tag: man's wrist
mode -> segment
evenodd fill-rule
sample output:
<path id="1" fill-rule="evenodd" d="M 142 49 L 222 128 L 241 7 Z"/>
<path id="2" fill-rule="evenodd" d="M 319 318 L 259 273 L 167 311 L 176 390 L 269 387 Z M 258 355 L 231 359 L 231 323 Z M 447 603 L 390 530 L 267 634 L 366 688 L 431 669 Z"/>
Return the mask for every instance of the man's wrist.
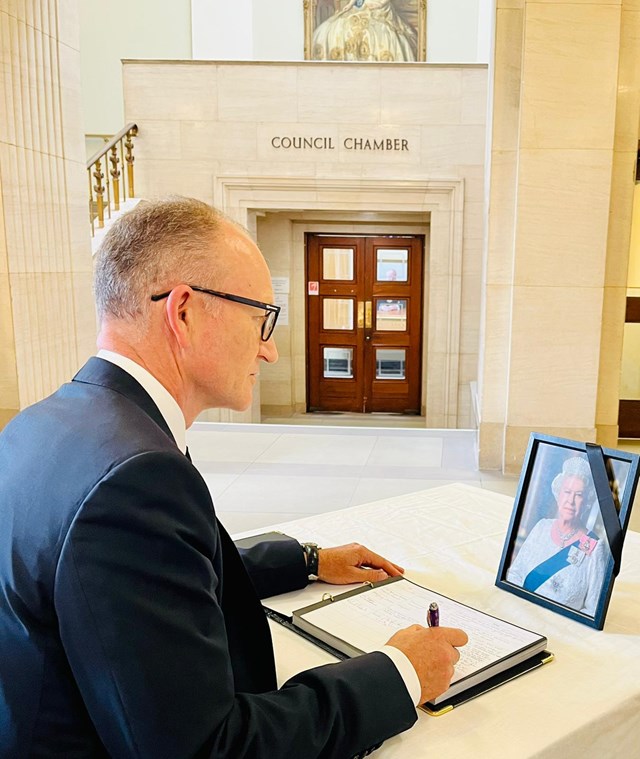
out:
<path id="1" fill-rule="evenodd" d="M 314 581 L 318 579 L 319 573 L 318 569 L 319 561 L 319 552 L 321 549 L 316 543 L 306 542 L 301 544 L 305 558 L 309 580 Z"/>

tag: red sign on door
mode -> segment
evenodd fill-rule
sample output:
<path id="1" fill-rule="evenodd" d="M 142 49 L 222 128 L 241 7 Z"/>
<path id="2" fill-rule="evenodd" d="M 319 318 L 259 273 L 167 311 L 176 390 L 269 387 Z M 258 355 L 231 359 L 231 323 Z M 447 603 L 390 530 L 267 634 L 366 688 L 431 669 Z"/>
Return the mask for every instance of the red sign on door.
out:
<path id="1" fill-rule="evenodd" d="M 317 281 L 309 281 L 308 284 L 308 295 L 319 295 L 319 282 Z"/>

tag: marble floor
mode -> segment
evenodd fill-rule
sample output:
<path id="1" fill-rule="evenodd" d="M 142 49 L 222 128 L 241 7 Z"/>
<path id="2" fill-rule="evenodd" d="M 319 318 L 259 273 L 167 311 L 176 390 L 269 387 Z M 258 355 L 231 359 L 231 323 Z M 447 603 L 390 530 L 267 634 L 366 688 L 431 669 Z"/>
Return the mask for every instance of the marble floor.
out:
<path id="1" fill-rule="evenodd" d="M 493 472 L 482 472 L 477 469 L 476 432 L 471 430 L 436 430 L 389 427 L 355 427 L 330 425 L 328 419 L 320 425 L 290 424 L 235 425 L 202 422 L 194 424 L 188 432 L 187 440 L 191 456 L 211 490 L 219 517 L 229 532 L 236 533 L 298 518 L 451 483 L 462 482 L 509 495 L 515 495 L 518 479 Z"/>

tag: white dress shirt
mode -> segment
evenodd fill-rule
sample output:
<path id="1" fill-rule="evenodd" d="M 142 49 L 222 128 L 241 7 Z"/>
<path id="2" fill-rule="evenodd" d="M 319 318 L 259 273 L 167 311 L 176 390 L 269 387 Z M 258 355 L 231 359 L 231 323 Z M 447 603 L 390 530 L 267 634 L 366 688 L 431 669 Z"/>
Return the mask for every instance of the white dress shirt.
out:
<path id="1" fill-rule="evenodd" d="M 143 367 L 131 359 L 114 352 L 102 349 L 97 353 L 97 357 L 108 361 L 120 367 L 134 378 L 150 396 L 159 409 L 171 432 L 179 449 L 185 454 L 186 448 L 186 423 L 182 412 L 177 402 L 162 384 Z M 403 681 L 414 704 L 419 705 L 421 691 L 419 679 L 413 666 L 407 656 L 400 650 L 392 646 L 383 646 L 379 650 L 387 655 L 395 665 Z"/>

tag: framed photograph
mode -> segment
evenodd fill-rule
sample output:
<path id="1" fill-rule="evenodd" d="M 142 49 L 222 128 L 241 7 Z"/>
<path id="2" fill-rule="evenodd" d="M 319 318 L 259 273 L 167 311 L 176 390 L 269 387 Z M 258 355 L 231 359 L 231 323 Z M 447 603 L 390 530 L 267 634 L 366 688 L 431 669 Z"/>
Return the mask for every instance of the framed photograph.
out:
<path id="1" fill-rule="evenodd" d="M 622 546 L 638 481 L 640 456 L 570 440 L 533 433 L 529 442 L 496 580 L 496 586 L 597 629 L 602 629 L 621 556 Z"/>
<path id="2" fill-rule="evenodd" d="M 411 62 L 426 61 L 426 28 L 427 0 L 304 0 L 304 56 L 306 60 L 332 61 Z"/>

